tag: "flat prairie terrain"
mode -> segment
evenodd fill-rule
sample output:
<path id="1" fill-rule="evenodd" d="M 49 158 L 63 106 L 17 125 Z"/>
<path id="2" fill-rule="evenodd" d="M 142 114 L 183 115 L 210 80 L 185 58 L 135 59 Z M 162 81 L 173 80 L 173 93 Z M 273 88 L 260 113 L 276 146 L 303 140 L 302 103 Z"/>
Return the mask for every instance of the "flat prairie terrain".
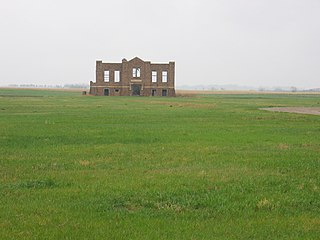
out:
<path id="1" fill-rule="evenodd" d="M 320 95 L 262 94 L 208 94 L 169 98 L 137 97 L 103 97 L 81 96 L 81 92 L 0 89 L 0 239 L 320 239 L 320 116 L 302 114 L 264 111 L 258 109 L 272 107 L 320 107 Z"/>
<path id="2" fill-rule="evenodd" d="M 176 90 L 176 95 L 179 96 L 185 96 L 204 95 L 209 95 L 207 94 L 213 95 L 211 94 L 218 95 L 231 95 L 229 94 L 242 95 L 247 94 L 252 95 L 250 94 L 259 95 L 271 95 L 269 94 L 276 95 L 319 95 L 320 93 L 320 92 L 279 92 L 265 91 L 245 90 L 178 90 L 180 89 Z"/>

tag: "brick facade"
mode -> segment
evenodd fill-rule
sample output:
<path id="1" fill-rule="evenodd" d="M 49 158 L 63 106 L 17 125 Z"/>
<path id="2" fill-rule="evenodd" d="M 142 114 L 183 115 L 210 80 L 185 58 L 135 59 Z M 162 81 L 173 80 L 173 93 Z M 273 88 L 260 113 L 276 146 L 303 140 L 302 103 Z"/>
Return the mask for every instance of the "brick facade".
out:
<path id="1" fill-rule="evenodd" d="M 169 96 L 171 97 L 175 96 L 175 62 L 170 62 L 167 64 L 156 64 L 142 60 L 136 57 L 129 61 L 123 58 L 122 63 L 104 63 L 101 61 L 96 61 L 96 82 L 90 82 L 90 95 L 111 96 Z"/>

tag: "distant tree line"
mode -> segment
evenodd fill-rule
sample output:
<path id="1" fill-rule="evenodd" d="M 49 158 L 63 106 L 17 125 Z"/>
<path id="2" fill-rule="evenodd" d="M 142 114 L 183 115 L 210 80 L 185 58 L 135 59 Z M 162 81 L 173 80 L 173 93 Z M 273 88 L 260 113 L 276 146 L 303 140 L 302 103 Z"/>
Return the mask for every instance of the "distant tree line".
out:
<path id="1" fill-rule="evenodd" d="M 89 85 L 87 84 L 72 84 L 56 85 L 38 84 L 10 84 L 9 87 L 22 88 L 74 88 L 85 89 L 89 88 Z"/>

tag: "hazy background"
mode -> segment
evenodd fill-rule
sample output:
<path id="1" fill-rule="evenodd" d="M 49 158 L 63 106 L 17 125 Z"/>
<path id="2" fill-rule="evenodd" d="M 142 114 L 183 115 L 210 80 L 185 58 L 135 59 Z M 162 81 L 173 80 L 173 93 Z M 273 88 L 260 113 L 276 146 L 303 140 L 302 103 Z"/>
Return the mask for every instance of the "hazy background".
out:
<path id="1" fill-rule="evenodd" d="M 176 61 L 176 82 L 177 86 L 186 85 L 233 84 L 255 86 L 293 86 L 307 88 L 320 87 L 320 0 L 163 0 L 159 1 L 147 0 L 87 0 L 1 0 L 0 13 L 0 85 L 19 84 L 43 84 L 88 83 L 95 78 L 95 61 L 98 59 L 109 62 L 120 62 L 122 58 L 130 59 L 136 56 L 154 62 Z"/>

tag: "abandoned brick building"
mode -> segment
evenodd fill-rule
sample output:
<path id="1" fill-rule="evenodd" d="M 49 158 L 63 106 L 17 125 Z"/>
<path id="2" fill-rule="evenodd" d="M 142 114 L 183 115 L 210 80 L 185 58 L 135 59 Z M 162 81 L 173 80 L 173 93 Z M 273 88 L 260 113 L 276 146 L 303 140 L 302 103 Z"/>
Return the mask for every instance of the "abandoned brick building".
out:
<path id="1" fill-rule="evenodd" d="M 129 61 L 123 58 L 122 63 L 104 63 L 101 61 L 96 61 L 96 82 L 90 82 L 90 94 L 103 96 L 175 96 L 175 62 L 170 62 L 166 64 L 156 64 L 148 61 L 144 61 L 137 57 L 136 57 Z"/>

